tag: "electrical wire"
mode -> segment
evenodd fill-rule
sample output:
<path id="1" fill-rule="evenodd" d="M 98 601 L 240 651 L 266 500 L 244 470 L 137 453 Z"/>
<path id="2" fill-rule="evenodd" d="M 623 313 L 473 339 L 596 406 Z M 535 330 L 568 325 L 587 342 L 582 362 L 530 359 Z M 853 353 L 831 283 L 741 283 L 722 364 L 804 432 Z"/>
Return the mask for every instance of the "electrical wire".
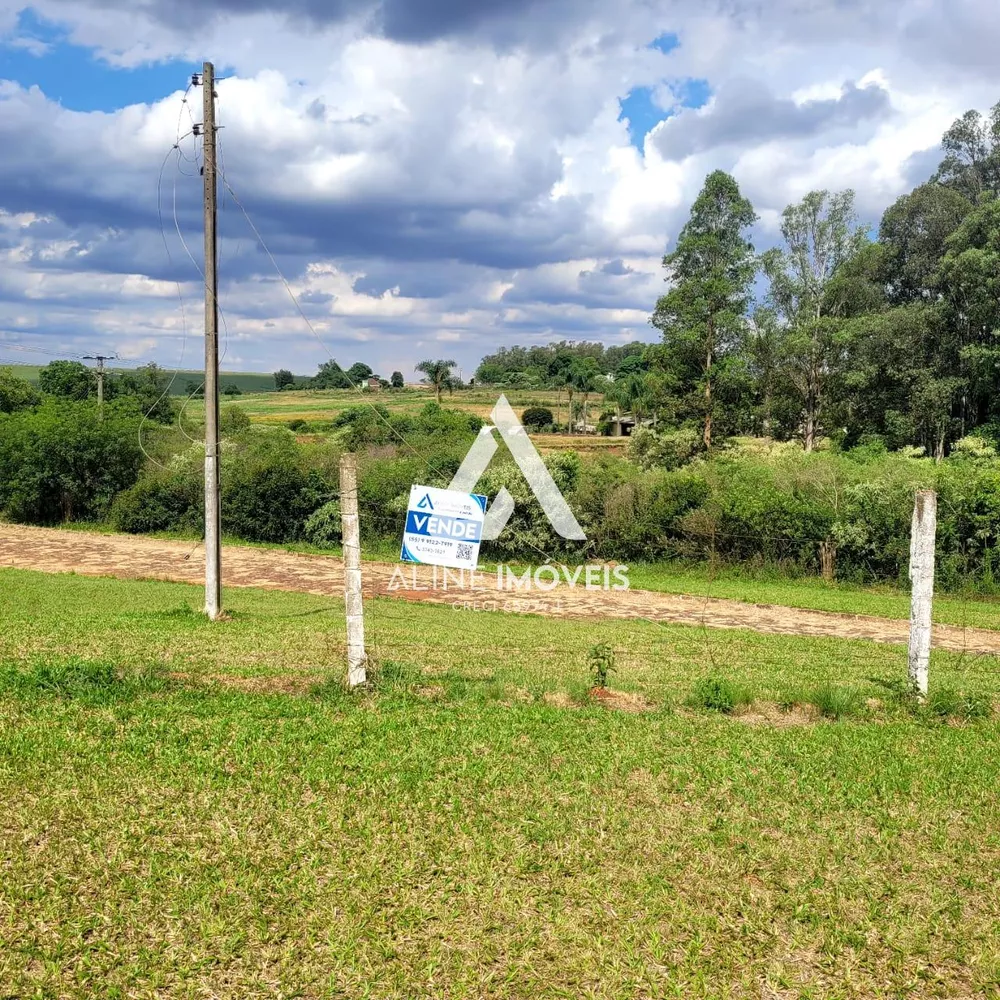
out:
<path id="1" fill-rule="evenodd" d="M 271 264 L 297 311 L 311 333 L 331 360 L 335 360 L 332 352 L 308 318 L 292 288 L 251 217 L 230 183 L 224 171 L 220 171 L 220 177 L 225 188 L 240 211 Z M 424 464 L 425 468 L 438 475 L 442 475 L 441 467 L 425 455 L 421 454 L 371 401 L 364 392 L 344 371 L 343 373 L 352 389 L 358 393 L 363 403 L 367 405 L 405 448 Z M 530 541 L 528 544 L 549 562 L 555 557 Z"/>

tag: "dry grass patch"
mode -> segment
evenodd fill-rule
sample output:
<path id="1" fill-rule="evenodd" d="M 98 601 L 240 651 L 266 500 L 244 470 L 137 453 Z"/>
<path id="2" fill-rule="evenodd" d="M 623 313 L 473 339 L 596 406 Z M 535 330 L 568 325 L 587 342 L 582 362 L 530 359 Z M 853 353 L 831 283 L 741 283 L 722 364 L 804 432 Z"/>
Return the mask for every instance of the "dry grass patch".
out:
<path id="1" fill-rule="evenodd" d="M 755 701 L 744 709 L 731 716 L 744 724 L 755 726 L 771 726 L 780 728 L 815 725 L 821 718 L 820 712 L 813 706 L 808 704 L 798 704 L 785 708 L 773 702 Z"/>
<path id="2" fill-rule="evenodd" d="M 590 700 L 607 708 L 634 713 L 653 711 L 657 707 L 640 693 L 628 692 L 605 688 L 594 687 L 588 693 Z"/>

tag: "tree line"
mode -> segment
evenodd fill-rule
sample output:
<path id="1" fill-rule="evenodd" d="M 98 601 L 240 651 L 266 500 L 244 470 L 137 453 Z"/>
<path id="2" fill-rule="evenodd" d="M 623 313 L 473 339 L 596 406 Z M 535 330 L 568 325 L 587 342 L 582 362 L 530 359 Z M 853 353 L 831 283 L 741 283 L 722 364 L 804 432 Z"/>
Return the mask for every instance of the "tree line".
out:
<path id="1" fill-rule="evenodd" d="M 276 389 L 280 391 L 295 389 L 350 389 L 362 387 L 365 383 L 374 380 L 393 389 L 402 389 L 405 385 L 403 374 L 399 370 L 393 371 L 388 380 L 376 374 L 372 368 L 363 362 L 357 362 L 345 370 L 332 358 L 320 364 L 316 375 L 310 378 L 296 377 L 290 370 L 280 369 L 273 373 Z M 423 375 L 422 382 L 435 389 L 438 404 L 443 390 L 452 391 L 464 385 L 453 370 L 458 364 L 453 360 L 428 360 L 420 361 L 413 370 Z"/>
<path id="2" fill-rule="evenodd" d="M 666 426 L 697 427 L 704 449 L 720 437 L 753 436 L 800 441 L 808 452 L 824 437 L 848 447 L 875 438 L 894 450 L 911 445 L 939 458 L 958 440 L 974 433 L 994 440 L 1000 435 L 1000 102 L 986 115 L 969 110 L 948 129 L 942 138 L 943 158 L 933 176 L 885 210 L 874 238 L 858 219 L 853 191 L 813 191 L 781 213 L 780 245 L 757 254 L 750 233 L 759 216 L 732 176 L 717 170 L 707 177 L 672 250 L 662 260 L 670 287 L 655 305 L 650 322 L 662 335 L 659 343 L 606 348 L 592 343 L 507 348 L 483 359 L 476 374 L 479 383 L 603 392 L 609 401 Z"/>

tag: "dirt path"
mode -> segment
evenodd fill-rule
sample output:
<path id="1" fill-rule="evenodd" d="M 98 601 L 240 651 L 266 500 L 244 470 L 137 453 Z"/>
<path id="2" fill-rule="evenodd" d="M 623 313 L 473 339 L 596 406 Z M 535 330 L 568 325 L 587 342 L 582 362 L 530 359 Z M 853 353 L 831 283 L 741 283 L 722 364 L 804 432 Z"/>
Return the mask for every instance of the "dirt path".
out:
<path id="1" fill-rule="evenodd" d="M 400 570 L 393 564 L 365 563 L 365 593 L 439 604 L 474 603 L 476 607 L 575 618 L 639 619 L 720 628 L 750 629 L 764 633 L 861 639 L 890 643 L 906 643 L 909 623 L 904 621 L 765 605 L 751 605 L 737 601 L 634 590 L 614 592 L 560 586 L 549 592 L 498 590 L 495 575 L 483 574 L 477 591 L 450 588 L 431 590 L 432 570 L 422 566 L 414 578 L 412 567 Z M 55 572 L 74 572 L 86 575 L 196 583 L 203 581 L 203 550 L 191 543 L 159 540 L 137 536 L 103 535 L 0 524 L 0 566 Z M 323 595 L 342 593 L 342 564 L 338 558 L 232 546 L 227 546 L 223 555 L 225 586 L 266 588 Z M 981 654 L 1000 654 L 1000 632 L 935 625 L 934 644 L 937 648 Z"/>

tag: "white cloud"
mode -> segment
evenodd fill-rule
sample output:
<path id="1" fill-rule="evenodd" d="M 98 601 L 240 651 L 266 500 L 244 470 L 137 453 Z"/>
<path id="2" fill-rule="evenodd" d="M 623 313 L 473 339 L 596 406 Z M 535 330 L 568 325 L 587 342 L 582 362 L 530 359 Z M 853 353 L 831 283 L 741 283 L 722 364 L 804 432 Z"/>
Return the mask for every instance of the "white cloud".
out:
<path id="1" fill-rule="evenodd" d="M 323 342 L 347 363 L 361 356 L 379 370 L 406 370 L 436 343 L 449 343 L 466 366 L 504 341 L 653 336 L 645 320 L 663 286 L 659 260 L 710 169 L 732 170 L 761 215 L 758 243 L 774 240 L 782 207 L 814 187 L 857 189 L 859 206 L 871 221 L 915 180 L 911 173 L 956 115 L 1000 99 L 1000 68 L 982 56 L 1000 41 L 1000 18 L 986 0 L 908 0 L 891 6 L 870 0 L 780 0 L 773 4 L 628 1 L 616 8 L 558 1 L 498 5 L 491 16 L 425 5 L 437 33 L 417 43 L 402 7 L 383 7 L 384 35 L 370 33 L 356 3 L 322 26 L 284 17 L 259 2 L 224 1 L 225 20 L 205 12 L 195 32 L 184 21 L 190 8 L 68 0 L 38 0 L 35 10 L 62 23 L 73 39 L 126 66 L 152 59 L 226 52 L 218 86 L 226 172 L 295 289 Z M 198 112 L 196 92 L 185 110 L 178 93 L 109 114 L 72 112 L 12 83 L 0 83 L 0 256 L 0 329 L 65 331 L 66 345 L 106 338 L 117 351 L 175 362 L 184 341 L 188 364 L 196 360 L 202 286 L 172 230 L 175 188 L 179 224 L 196 258 L 200 252 L 199 181 L 192 162 L 167 163 L 161 195 L 173 265 L 164 255 L 157 218 L 156 179 L 165 153 Z M 233 357 L 256 367 L 311 370 L 324 356 L 231 201 L 223 214 L 223 299 Z M 649 87 L 674 116 L 647 134 L 642 152 L 631 145 L 618 102 L 636 87 Z M 687 76 L 707 78 L 715 97 L 701 110 L 677 108 L 674 94 Z M 0 32 L 16 33 L 15 2 L 0 0 Z M 647 46 L 666 30 L 676 32 L 681 45 L 667 54 Z M 178 278 L 187 313 L 177 303 Z"/>

